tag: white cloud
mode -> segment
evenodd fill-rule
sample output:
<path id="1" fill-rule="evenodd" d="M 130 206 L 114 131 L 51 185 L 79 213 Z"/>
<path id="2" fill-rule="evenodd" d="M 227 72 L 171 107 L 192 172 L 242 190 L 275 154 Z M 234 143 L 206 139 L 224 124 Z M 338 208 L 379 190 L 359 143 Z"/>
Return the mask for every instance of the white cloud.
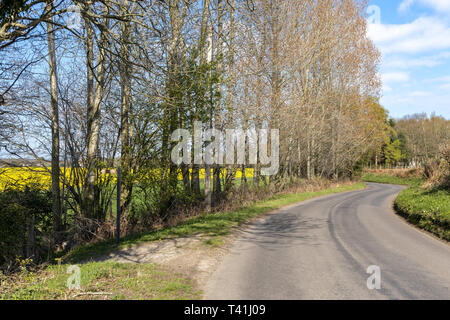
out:
<path id="1" fill-rule="evenodd" d="M 426 79 L 423 81 L 426 83 L 435 83 L 450 82 L 450 75 L 446 75 L 448 76 L 443 76 L 434 78 Z"/>
<path id="2" fill-rule="evenodd" d="M 449 83 L 443 84 L 438 87 L 439 90 L 450 90 L 450 81 Z"/>
<path id="3" fill-rule="evenodd" d="M 450 49 L 450 28 L 447 23 L 437 18 L 427 17 L 421 17 L 410 23 L 406 24 L 370 24 L 368 27 L 368 35 L 378 47 L 383 54 L 400 53 L 406 53 L 411 54 L 429 52 L 433 51 Z"/>
<path id="4" fill-rule="evenodd" d="M 450 12 L 450 1 L 448 0 L 420 0 L 419 2 L 434 9 L 439 12 Z"/>
<path id="5" fill-rule="evenodd" d="M 440 13 L 450 13 L 450 1 L 448 0 L 403 0 L 399 6 L 398 9 L 400 12 L 404 12 L 408 10 L 412 5 L 417 3 L 430 8 Z"/>
<path id="6" fill-rule="evenodd" d="M 414 91 L 410 93 L 410 96 L 413 97 L 427 97 L 432 95 L 432 93 L 427 91 Z"/>
<path id="7" fill-rule="evenodd" d="M 393 94 L 386 95 L 382 97 L 381 102 L 384 106 L 388 107 L 390 111 L 390 115 L 394 117 L 401 117 L 407 114 L 419 113 L 426 112 L 430 114 L 434 112 L 447 118 L 450 119 L 450 96 L 447 91 L 433 91 L 432 94 L 425 96 L 411 97 L 407 91 L 399 91 L 395 90 Z"/>
<path id="8" fill-rule="evenodd" d="M 398 10 L 401 12 L 407 11 L 413 4 L 414 2 L 414 0 L 404 0 L 399 6 Z"/>
<path id="9" fill-rule="evenodd" d="M 385 83 L 391 83 L 408 82 L 410 78 L 409 79 L 409 74 L 405 72 L 391 72 L 389 73 L 385 73 L 381 75 L 382 82 Z"/>
<path id="10" fill-rule="evenodd" d="M 383 85 L 383 95 L 381 102 L 390 112 L 392 116 L 397 117 L 418 112 L 435 112 L 450 119 L 450 21 L 449 17 L 450 11 L 450 0 L 403 0 L 398 8 L 399 12 L 405 12 L 413 6 L 418 6 L 431 9 L 426 11 L 429 16 L 424 16 L 424 11 L 420 12 L 414 7 L 414 14 L 419 13 L 420 17 L 405 24 L 368 24 L 368 37 L 372 39 L 374 43 L 382 53 L 381 78 Z"/>
<path id="11" fill-rule="evenodd" d="M 404 69 L 408 69 L 420 67 L 434 67 L 439 65 L 443 63 L 444 61 L 440 59 L 437 59 L 432 57 L 416 58 L 410 59 L 406 57 L 399 57 L 395 58 L 392 58 L 388 59 L 384 65 L 389 68 Z"/>
<path id="12" fill-rule="evenodd" d="M 423 80 L 423 83 L 428 84 L 430 84 L 435 88 L 440 91 L 443 91 L 450 92 L 450 75 L 446 76 L 444 76 L 433 78 Z"/>
<path id="13" fill-rule="evenodd" d="M 383 85 L 383 93 L 388 93 L 392 92 L 392 88 L 386 84 L 384 82 Z"/>

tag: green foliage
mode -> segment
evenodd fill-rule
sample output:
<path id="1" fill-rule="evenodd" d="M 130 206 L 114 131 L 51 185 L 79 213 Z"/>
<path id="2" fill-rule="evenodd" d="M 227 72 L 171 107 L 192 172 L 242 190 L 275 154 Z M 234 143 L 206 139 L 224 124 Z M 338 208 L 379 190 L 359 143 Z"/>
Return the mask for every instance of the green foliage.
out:
<path id="1" fill-rule="evenodd" d="M 24 190 L 6 190 L 0 193 L 0 266 L 10 265 L 15 263 L 17 257 L 21 257 L 25 256 L 25 250 L 27 242 L 27 227 L 32 223 L 36 233 L 35 244 L 33 250 L 36 255 L 39 255 L 39 251 L 44 248 L 43 237 L 50 232 L 52 223 L 51 204 L 51 193 L 44 191 L 27 188 Z"/>
<path id="2" fill-rule="evenodd" d="M 139 102 L 134 120 L 135 136 L 135 166 L 133 176 L 133 195 L 130 213 L 126 220 L 135 227 L 143 230 L 152 226 L 153 221 L 159 218 L 166 219 L 179 207 L 188 207 L 199 200 L 204 195 L 194 193 L 189 184 L 183 185 L 178 179 L 179 168 L 170 161 L 171 153 L 176 142 L 170 140 L 170 133 L 176 129 L 181 128 L 193 131 L 195 120 L 207 124 L 212 121 L 215 110 L 219 107 L 221 96 L 220 84 L 222 76 L 218 66 L 223 59 L 222 55 L 218 55 L 209 63 L 200 58 L 200 52 L 198 46 L 193 46 L 185 51 L 183 68 L 174 70 L 173 74 L 167 78 L 165 84 L 166 96 L 162 103 L 156 106 L 152 112 L 148 112 L 144 102 Z M 157 122 L 157 128 L 148 128 L 148 123 Z M 161 143 L 157 140 L 161 139 Z"/>
<path id="3" fill-rule="evenodd" d="M 365 165 L 369 162 L 374 163 L 379 162 L 380 156 L 382 159 L 382 150 L 385 144 L 390 141 L 390 137 L 392 133 L 392 128 L 388 119 L 388 114 L 387 110 L 382 107 L 379 102 L 379 98 L 371 97 L 369 100 L 369 109 L 373 119 L 369 124 L 367 129 L 371 132 L 371 142 L 370 147 L 365 154 L 361 157 L 360 161 L 361 165 Z"/>
<path id="4" fill-rule="evenodd" d="M 407 138 L 403 132 L 398 132 L 396 127 L 397 125 L 397 121 L 391 118 L 387 119 L 387 113 L 386 115 L 386 127 L 382 130 L 378 130 L 379 134 L 384 134 L 383 138 L 384 140 L 381 145 L 381 149 L 377 150 L 371 150 L 368 154 L 371 160 L 367 161 L 366 159 L 365 163 L 369 162 L 373 164 L 383 164 L 389 167 L 395 166 L 409 160 L 410 156 L 410 151 Z"/>
<path id="5" fill-rule="evenodd" d="M 403 156 L 401 148 L 401 144 L 400 140 L 396 139 L 389 143 L 384 147 L 384 153 L 385 161 L 388 166 L 394 165 L 401 161 L 403 158 Z"/>
<path id="6" fill-rule="evenodd" d="M 400 144 L 400 146 L 399 146 L 403 159 L 401 160 L 406 160 L 409 158 L 409 154 L 410 152 L 408 146 L 407 140 L 405 135 L 401 132 L 399 132 L 398 136 L 398 140 Z"/>
<path id="7" fill-rule="evenodd" d="M 395 127 L 396 123 L 395 119 L 391 118 L 388 120 L 388 122 L 389 126 L 393 128 Z"/>
<path id="8" fill-rule="evenodd" d="M 450 190 L 438 189 L 426 190 L 416 184 L 409 187 L 409 188 L 401 192 L 395 201 L 395 206 L 398 212 L 402 214 L 409 222 L 413 223 L 426 230 L 435 234 L 441 238 L 450 241 Z"/>

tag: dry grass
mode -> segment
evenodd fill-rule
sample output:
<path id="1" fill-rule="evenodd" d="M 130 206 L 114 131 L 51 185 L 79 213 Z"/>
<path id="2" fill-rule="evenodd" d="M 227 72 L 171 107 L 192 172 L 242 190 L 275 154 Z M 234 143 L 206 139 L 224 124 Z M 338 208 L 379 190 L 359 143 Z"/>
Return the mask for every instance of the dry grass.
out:
<path id="1" fill-rule="evenodd" d="M 425 187 L 429 189 L 450 189 L 450 144 L 440 146 L 439 158 L 435 160 L 429 162 L 425 167 L 425 174 L 427 181 Z"/>
<path id="2" fill-rule="evenodd" d="M 32 271 L 26 270 L 8 277 L 0 276 L 0 300 L 103 300 L 130 299 L 134 300 L 149 299 L 179 300 L 186 299 L 197 299 L 201 296 L 193 280 L 187 278 L 183 275 L 158 265 L 145 263 L 140 264 L 109 262 L 95 262 L 87 264 L 80 265 L 80 289 L 68 289 L 67 282 L 70 276 L 67 272 L 69 265 L 55 265 Z"/>

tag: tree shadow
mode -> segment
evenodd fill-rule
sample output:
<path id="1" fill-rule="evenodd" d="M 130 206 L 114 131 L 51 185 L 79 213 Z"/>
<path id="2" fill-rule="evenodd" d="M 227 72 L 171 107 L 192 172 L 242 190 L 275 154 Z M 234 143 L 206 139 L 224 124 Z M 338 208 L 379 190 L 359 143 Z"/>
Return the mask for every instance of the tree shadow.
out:
<path id="1" fill-rule="evenodd" d="M 240 239 L 247 242 L 254 244 L 269 250 L 276 250 L 288 247 L 294 247 L 303 244 L 317 246 L 321 245 L 317 234 L 313 231 L 328 226 L 328 219 L 323 219 L 310 217 L 306 217 L 287 211 L 282 211 L 262 221 L 254 224 L 242 232 Z"/>

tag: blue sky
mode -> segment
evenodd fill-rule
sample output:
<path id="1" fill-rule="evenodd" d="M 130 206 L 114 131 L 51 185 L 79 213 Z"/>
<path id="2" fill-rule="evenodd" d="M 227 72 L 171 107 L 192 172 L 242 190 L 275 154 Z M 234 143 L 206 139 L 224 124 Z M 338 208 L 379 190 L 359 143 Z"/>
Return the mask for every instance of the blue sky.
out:
<path id="1" fill-rule="evenodd" d="M 369 23 L 368 34 L 382 53 L 382 61 L 380 72 L 383 82 L 382 105 L 389 110 L 391 116 L 397 118 L 408 114 L 425 112 L 429 114 L 433 112 L 450 120 L 450 0 L 372 0 L 369 4 L 379 7 L 379 20 L 375 9 L 369 12 Z"/>

